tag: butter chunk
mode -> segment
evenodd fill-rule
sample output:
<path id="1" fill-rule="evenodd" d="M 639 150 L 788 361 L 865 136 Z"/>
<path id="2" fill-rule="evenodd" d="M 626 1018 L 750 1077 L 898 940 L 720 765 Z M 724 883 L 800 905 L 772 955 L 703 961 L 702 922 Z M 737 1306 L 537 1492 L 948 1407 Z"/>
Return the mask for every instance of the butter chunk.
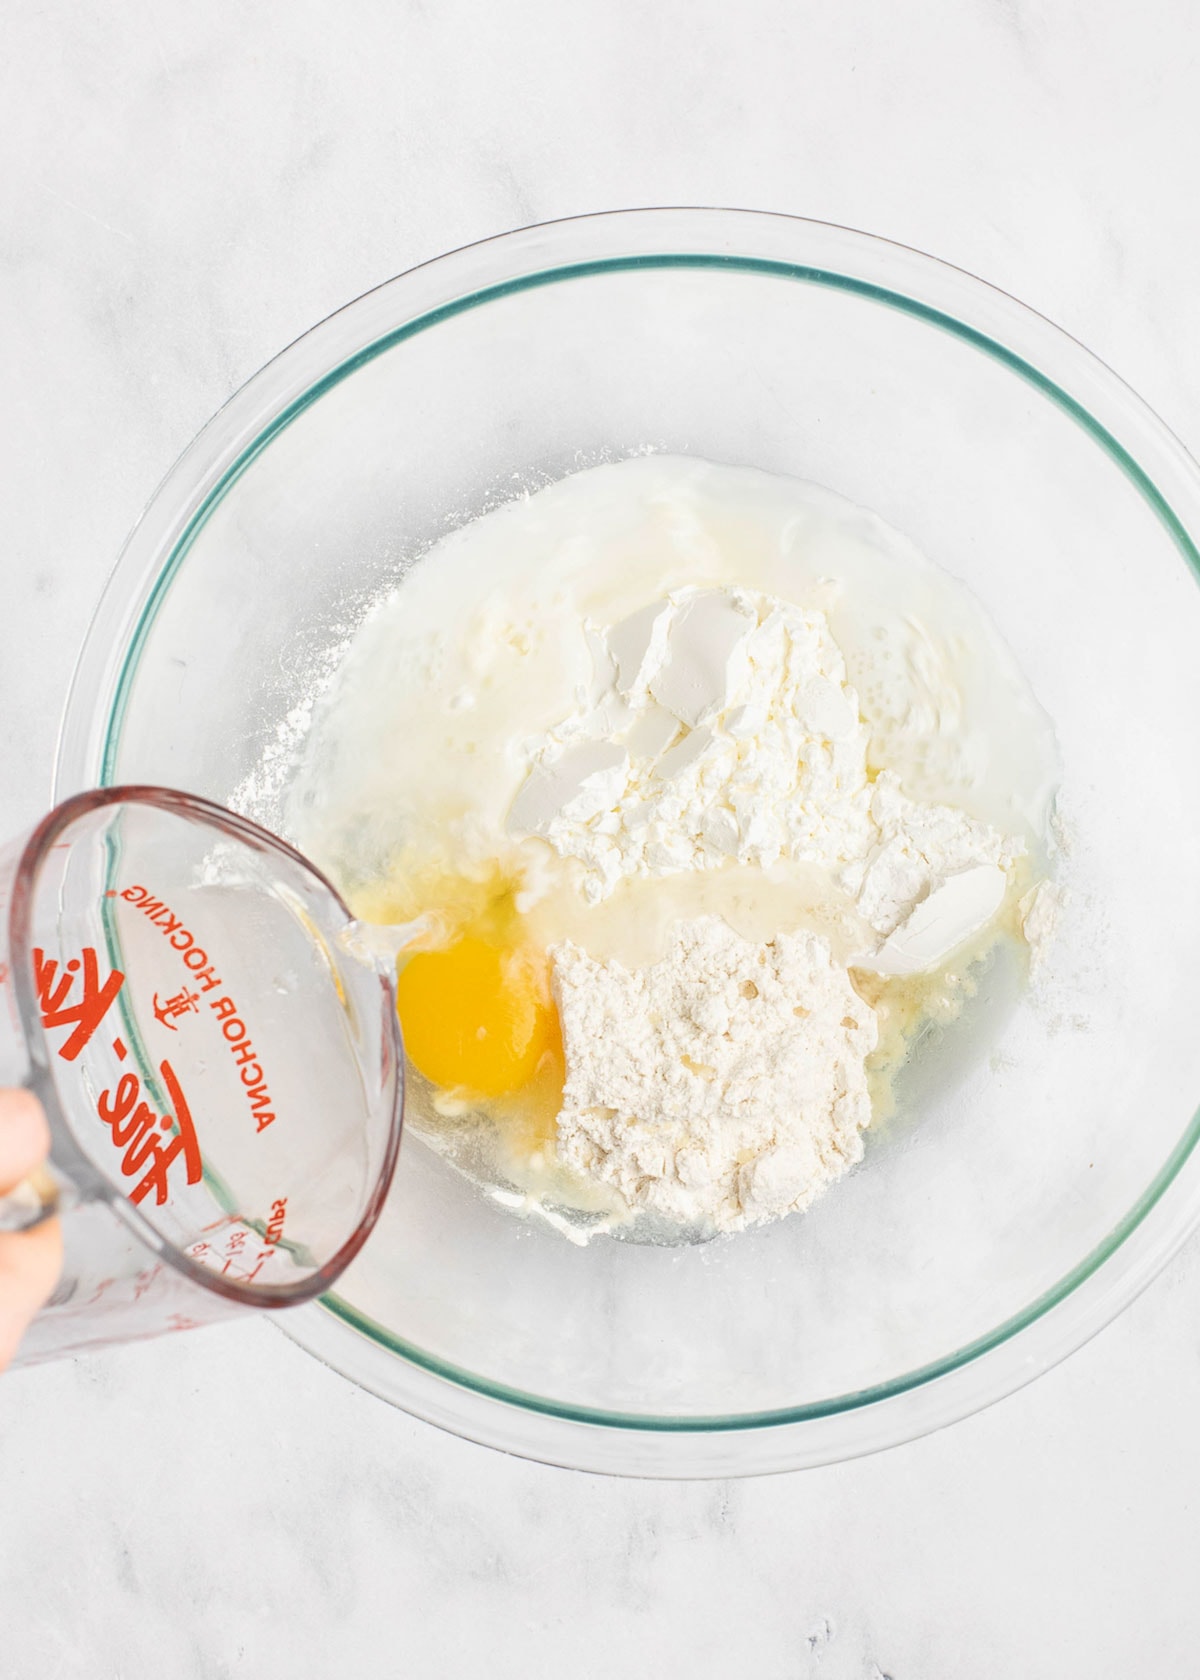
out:
<path id="1" fill-rule="evenodd" d="M 922 899 L 872 956 L 861 959 L 859 965 L 882 975 L 901 976 L 932 970 L 993 918 L 1003 902 L 1007 881 L 1005 873 L 998 865 L 982 864 L 948 876 Z"/>
<path id="2" fill-rule="evenodd" d="M 666 645 L 667 627 L 672 609 L 669 601 L 658 600 L 635 612 L 609 630 L 607 637 L 608 652 L 616 668 L 615 686 L 620 694 L 627 697 L 645 687 L 661 660 Z"/>
<path id="3" fill-rule="evenodd" d="M 735 656 L 758 621 L 754 613 L 722 590 L 698 593 L 680 603 L 669 625 L 665 657 L 648 682 L 652 697 L 691 729 L 730 706 L 736 674 Z"/>
<path id="4" fill-rule="evenodd" d="M 558 758 L 535 765 L 514 799 L 506 826 L 511 834 L 544 834 L 560 817 L 583 823 L 613 807 L 624 792 L 630 760 L 625 749 L 609 741 L 586 741 L 565 751 Z"/>
<path id="5" fill-rule="evenodd" d="M 638 712 L 632 725 L 625 734 L 625 743 L 632 757 L 655 759 L 667 749 L 675 739 L 680 727 L 678 720 L 664 709 L 653 702 L 649 703 Z"/>

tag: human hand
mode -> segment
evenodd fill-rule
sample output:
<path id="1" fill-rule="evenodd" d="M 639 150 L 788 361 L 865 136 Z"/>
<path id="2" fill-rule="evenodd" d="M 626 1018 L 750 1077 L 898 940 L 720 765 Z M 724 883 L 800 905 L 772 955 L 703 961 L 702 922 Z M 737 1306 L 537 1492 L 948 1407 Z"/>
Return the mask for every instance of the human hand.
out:
<path id="1" fill-rule="evenodd" d="M 0 1233 L 0 1371 L 9 1363 L 30 1321 L 52 1292 L 61 1269 L 62 1247 L 59 1222 L 52 1219 L 23 1233 Z M 0 1090 L 0 1196 L 10 1192 L 46 1157 L 49 1149 L 49 1130 L 40 1104 L 30 1092 L 18 1090 Z"/>

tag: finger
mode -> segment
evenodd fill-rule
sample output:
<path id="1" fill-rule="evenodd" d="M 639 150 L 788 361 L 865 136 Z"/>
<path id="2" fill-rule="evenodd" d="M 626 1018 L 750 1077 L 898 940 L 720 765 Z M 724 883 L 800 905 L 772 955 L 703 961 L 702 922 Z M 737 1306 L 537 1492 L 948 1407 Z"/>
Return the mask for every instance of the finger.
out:
<path id="1" fill-rule="evenodd" d="M 0 1195 L 7 1193 L 27 1175 L 48 1154 L 50 1143 L 49 1129 L 41 1105 L 32 1093 L 23 1089 L 0 1091 Z"/>
<path id="2" fill-rule="evenodd" d="M 15 1352 L 30 1322 L 52 1293 L 60 1273 L 62 1260 L 62 1241 L 59 1221 L 51 1220 L 25 1233 L 0 1235 L 0 1371 L 6 1366 Z"/>

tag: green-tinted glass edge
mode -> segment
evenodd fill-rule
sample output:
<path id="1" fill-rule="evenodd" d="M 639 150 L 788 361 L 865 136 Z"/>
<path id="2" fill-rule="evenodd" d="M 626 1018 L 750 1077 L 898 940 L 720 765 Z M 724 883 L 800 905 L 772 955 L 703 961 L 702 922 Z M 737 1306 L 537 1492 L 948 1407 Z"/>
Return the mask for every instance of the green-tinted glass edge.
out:
<path id="1" fill-rule="evenodd" d="M 1127 449 L 1079 402 L 1019 354 L 948 313 L 876 283 L 808 265 L 745 256 L 679 252 L 603 258 L 549 268 L 484 287 L 425 312 L 349 356 L 285 407 L 234 460 L 190 517 L 153 586 L 136 623 L 117 680 L 102 752 L 100 785 L 113 785 L 116 755 L 133 678 L 144 643 L 180 567 L 202 527 L 239 478 L 278 435 L 328 391 L 381 354 L 443 322 L 491 302 L 561 281 L 642 269 L 713 269 L 758 274 L 816 285 L 860 296 L 919 319 L 968 343 L 1022 378 L 1080 426 L 1105 452 L 1143 498 L 1200 582 L 1200 552 L 1163 493 Z M 622 1413 L 551 1401 L 504 1384 L 484 1380 L 397 1337 L 332 1293 L 320 1298 L 325 1309 L 351 1327 L 422 1370 L 470 1391 L 544 1415 L 604 1427 L 682 1434 L 760 1429 L 830 1417 L 893 1398 L 958 1370 L 1022 1332 L 1075 1291 L 1121 1246 L 1158 1202 L 1200 1140 L 1200 1110 L 1196 1111 L 1172 1154 L 1127 1215 L 1081 1263 L 1022 1312 L 948 1356 L 891 1381 L 822 1402 L 756 1413 L 678 1418 Z"/>
<path id="2" fill-rule="evenodd" d="M 952 1374 L 1030 1326 L 1087 1280 L 1138 1226 L 1160 1198 L 1192 1152 L 1200 1134 L 1200 1117 L 1197 1113 L 1161 1171 L 1112 1234 L 1063 1279 L 1021 1312 L 947 1357 L 917 1368 L 901 1377 L 825 1401 L 753 1413 L 682 1418 L 649 1414 L 628 1414 L 551 1401 L 504 1384 L 486 1381 L 455 1365 L 431 1356 L 394 1334 L 332 1293 L 320 1297 L 320 1304 L 334 1316 L 417 1367 L 472 1391 L 551 1417 L 599 1426 L 677 1434 L 710 1433 L 761 1429 L 841 1415 L 907 1393 L 932 1381 Z"/>

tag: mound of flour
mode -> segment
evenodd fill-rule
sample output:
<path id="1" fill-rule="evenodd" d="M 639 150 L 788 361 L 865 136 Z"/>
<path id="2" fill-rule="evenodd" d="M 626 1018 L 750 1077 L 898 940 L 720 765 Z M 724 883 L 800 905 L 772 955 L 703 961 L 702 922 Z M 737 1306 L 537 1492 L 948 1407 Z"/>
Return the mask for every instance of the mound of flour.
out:
<path id="1" fill-rule="evenodd" d="M 640 875 L 667 876 L 740 864 L 767 869 L 783 860 L 826 868 L 837 888 L 852 897 L 864 927 L 860 964 L 869 967 L 878 948 L 883 973 L 906 973 L 930 967 L 993 918 L 1006 890 L 1006 875 L 1025 846 L 954 807 L 907 798 L 895 773 L 869 771 L 870 728 L 825 614 L 742 589 L 681 590 L 602 632 L 591 625 L 595 677 L 577 712 L 532 746 L 532 766 L 508 813 L 509 833 L 538 836 L 581 867 L 580 887 L 588 903 L 602 902 L 625 879 Z M 889 941 L 927 898 L 934 900 L 916 939 Z"/>
<path id="2" fill-rule="evenodd" d="M 569 941 L 553 949 L 553 983 L 562 1023 L 567 1074 L 558 1127 L 558 1155 L 567 1166 L 616 1190 L 628 1204 L 679 1223 L 736 1231 L 804 1208 L 863 1154 L 861 1132 L 872 1116 L 863 1063 L 877 1043 L 876 1019 L 820 936 L 798 931 L 758 945 L 742 939 L 717 916 L 678 923 L 667 956 L 652 967 L 634 972 L 615 962 L 597 962 Z"/>

